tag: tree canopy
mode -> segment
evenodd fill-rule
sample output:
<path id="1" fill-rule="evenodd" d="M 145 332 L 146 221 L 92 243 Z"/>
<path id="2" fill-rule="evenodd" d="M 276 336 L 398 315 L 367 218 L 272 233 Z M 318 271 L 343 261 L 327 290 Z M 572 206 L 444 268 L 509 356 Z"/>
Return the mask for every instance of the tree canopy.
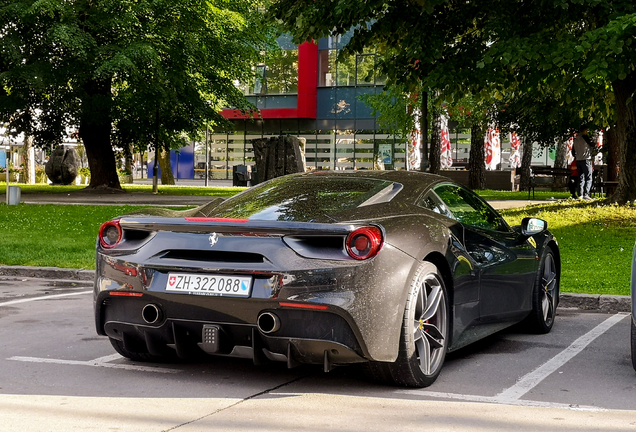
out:
<path id="1" fill-rule="evenodd" d="M 636 32 L 636 4 L 631 0 L 540 0 L 529 2 L 514 0 L 477 0 L 468 2 L 457 0 L 400 0 L 388 3 L 380 0 L 373 0 L 361 3 L 353 0 L 335 0 L 331 2 L 315 2 L 311 0 L 277 0 L 270 11 L 299 40 L 342 34 L 352 27 L 356 29 L 347 50 L 358 51 L 364 46 L 374 46 L 382 57 L 381 67 L 391 82 L 435 91 L 452 104 L 469 94 L 495 106 L 508 104 L 508 115 L 501 116 L 542 142 L 561 137 L 574 130 L 583 122 L 595 122 L 614 129 L 621 150 L 619 188 L 613 199 L 622 202 L 636 200 L 636 113 L 632 99 L 636 86 L 636 54 L 633 43 Z"/>
<path id="2" fill-rule="evenodd" d="M 236 85 L 239 80 L 247 80 L 253 62 L 273 34 L 259 12 L 260 0 L 209 0 L 205 1 L 187 0 L 132 0 L 72 1 L 0 0 L 0 119 L 8 121 L 13 130 L 35 136 L 36 144 L 55 143 L 60 141 L 67 127 L 77 128 L 85 146 L 91 172 L 91 187 L 119 187 L 112 144 L 141 143 L 166 145 L 182 133 L 195 134 L 207 122 L 222 123 L 226 120 L 218 113 L 224 105 L 247 109 L 249 105 Z"/>

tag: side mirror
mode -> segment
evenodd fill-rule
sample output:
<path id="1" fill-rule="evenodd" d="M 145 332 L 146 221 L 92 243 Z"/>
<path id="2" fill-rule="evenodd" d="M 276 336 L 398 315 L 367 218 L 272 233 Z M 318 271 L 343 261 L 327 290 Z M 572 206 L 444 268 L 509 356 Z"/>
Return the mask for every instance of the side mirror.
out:
<path id="1" fill-rule="evenodd" d="M 546 231 L 548 226 L 547 221 L 541 219 L 535 218 L 523 218 L 521 226 L 521 231 L 522 235 L 529 237 Z"/>

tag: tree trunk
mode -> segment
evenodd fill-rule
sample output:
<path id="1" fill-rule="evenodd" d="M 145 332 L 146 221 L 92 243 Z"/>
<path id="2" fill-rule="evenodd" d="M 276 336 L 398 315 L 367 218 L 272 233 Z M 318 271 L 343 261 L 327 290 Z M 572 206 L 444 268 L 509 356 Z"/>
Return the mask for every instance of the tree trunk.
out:
<path id="1" fill-rule="evenodd" d="M 421 112 L 420 125 L 421 133 L 420 135 L 421 145 L 420 149 L 421 153 L 421 160 L 420 171 L 427 171 L 429 163 L 428 162 L 428 116 L 429 118 L 428 109 L 428 92 L 422 91 L 421 104 Z"/>
<path id="2" fill-rule="evenodd" d="M 430 149 L 429 168 L 430 166 L 429 172 L 435 174 L 439 174 L 441 167 L 441 115 L 437 113 L 434 115 L 433 120 L 431 134 Z"/>
<path id="3" fill-rule="evenodd" d="M 557 144 L 555 159 L 554 168 L 562 168 L 564 169 L 568 167 L 567 160 L 567 141 L 559 140 Z M 568 177 L 562 176 L 556 176 L 555 179 L 556 180 L 555 185 L 558 188 L 562 188 L 567 186 Z"/>
<path id="4" fill-rule="evenodd" d="M 632 71 L 625 80 L 617 80 L 612 83 L 616 102 L 617 118 L 616 136 L 619 144 L 620 160 L 619 164 L 618 189 L 610 198 L 611 201 L 621 204 L 636 200 L 636 102 L 631 100 L 636 90 L 636 72 Z"/>
<path id="5" fill-rule="evenodd" d="M 607 130 L 604 136 L 604 146 L 607 150 L 607 158 L 606 163 L 608 171 L 607 174 L 608 178 L 606 179 L 610 181 L 615 181 L 618 179 L 620 155 L 620 151 L 617 140 L 616 132 L 616 128 L 614 127 L 608 130 Z"/>
<path id="6" fill-rule="evenodd" d="M 33 144 L 33 136 L 26 136 L 24 140 L 24 166 L 25 184 L 35 184 L 36 180 L 35 167 L 34 153 Z"/>
<path id="7" fill-rule="evenodd" d="M 523 138 L 522 151 L 522 157 L 520 171 L 521 169 L 520 178 L 520 190 L 530 190 L 530 170 L 532 159 L 533 147 L 533 143 L 526 138 Z"/>
<path id="8" fill-rule="evenodd" d="M 485 130 L 479 125 L 473 125 L 471 128 L 471 143 L 468 169 L 469 167 L 469 188 L 476 190 L 481 190 L 485 189 L 485 174 L 486 170 L 485 163 L 485 157 L 484 140 Z"/>
<path id="9" fill-rule="evenodd" d="M 133 165 L 133 144 L 128 144 L 127 146 L 126 144 L 125 159 L 125 171 L 130 175 L 134 174 Z"/>
<path id="10" fill-rule="evenodd" d="M 158 154 L 159 167 L 161 168 L 161 185 L 175 185 L 175 181 L 172 170 L 170 156 L 170 151 L 166 150 L 162 147 Z"/>
<path id="11" fill-rule="evenodd" d="M 86 189 L 107 188 L 122 189 L 117 174 L 115 157 L 110 139 L 111 127 L 110 106 L 112 101 L 110 80 L 106 81 L 96 81 L 92 80 L 84 86 L 86 94 L 82 100 L 82 111 L 80 122 L 79 135 L 84 144 L 91 174 L 90 184 Z"/>

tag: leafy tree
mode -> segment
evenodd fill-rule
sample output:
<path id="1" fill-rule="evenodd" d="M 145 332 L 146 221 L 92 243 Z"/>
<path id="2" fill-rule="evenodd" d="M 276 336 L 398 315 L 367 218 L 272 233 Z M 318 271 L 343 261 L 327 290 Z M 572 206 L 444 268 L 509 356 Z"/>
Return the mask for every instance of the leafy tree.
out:
<path id="1" fill-rule="evenodd" d="M 636 88 L 636 53 L 632 44 L 636 33 L 636 4 L 629 0 L 598 1 L 594 0 L 544 0 L 536 2 L 504 1 L 483 2 L 485 7 L 497 7 L 499 18 L 491 17 L 478 26 L 488 29 L 491 42 L 478 67 L 499 71 L 519 88 L 533 91 L 544 86 L 557 90 L 553 106 L 564 113 L 574 108 L 585 121 L 595 121 L 600 117 L 613 127 L 620 149 L 620 181 L 618 191 L 611 199 L 621 203 L 636 199 L 636 110 L 631 98 Z"/>
<path id="2" fill-rule="evenodd" d="M 112 144 L 150 143 L 163 148 L 182 132 L 193 134 L 208 120 L 214 123 L 225 123 L 219 112 L 223 105 L 246 109 L 250 107 L 234 82 L 246 79 L 251 72 L 250 66 L 271 33 L 258 12 L 259 0 L 209 0 L 205 2 L 193 0 L 132 0 L 72 1 L 0 0 L 0 118 L 9 121 L 15 130 L 34 136 L 36 143 L 59 142 L 67 126 L 78 127 L 80 136 L 85 146 L 91 172 L 90 188 L 103 187 L 120 188 Z"/>
<path id="3" fill-rule="evenodd" d="M 479 0 L 468 2 L 457 0 L 434 0 L 426 2 L 403 0 L 388 3 L 377 0 L 362 3 L 352 0 L 336 0 L 328 3 L 309 0 L 278 0 L 271 11 L 301 40 L 343 33 L 352 27 L 357 28 L 348 49 L 360 51 L 362 46 L 375 46 L 383 55 L 381 66 L 388 79 L 442 92 L 448 101 L 455 101 L 468 94 L 487 96 L 481 91 L 491 88 L 490 99 L 501 100 L 509 92 L 513 100 L 522 101 L 527 93 L 529 101 L 552 102 L 550 121 L 558 119 L 557 113 L 577 109 L 564 117 L 573 122 L 577 119 L 592 121 L 600 117 L 609 122 L 620 148 L 620 184 L 614 200 L 624 202 L 636 199 L 636 110 L 632 98 L 636 88 L 636 54 L 633 43 L 636 32 L 636 4 L 631 0 L 540 0 L 529 2 L 514 0 Z M 522 116 L 515 122 L 534 134 L 561 132 L 579 127 L 580 121 L 568 126 L 555 124 L 545 128 L 539 123 L 541 106 L 527 104 L 520 108 L 528 122 Z M 555 141 L 553 137 L 539 137 L 540 142 Z M 529 115 L 523 108 L 537 111 Z"/>
<path id="4" fill-rule="evenodd" d="M 389 85 L 399 86 L 401 92 L 410 97 L 417 94 L 420 110 L 425 120 L 422 129 L 422 168 L 427 169 L 428 104 L 429 93 L 441 87 L 427 83 L 434 66 L 444 61 L 444 51 L 456 41 L 455 34 L 467 32 L 463 28 L 472 26 L 472 18 L 466 9 L 466 19 L 454 13 L 459 11 L 452 2 L 437 0 L 426 2 L 403 0 L 389 3 L 378 0 L 361 2 L 353 0 L 338 0 L 331 2 L 315 2 L 311 0 L 276 0 L 269 8 L 270 14 L 282 23 L 283 27 L 294 35 L 297 41 L 301 41 L 323 37 L 341 35 L 354 28 L 353 36 L 341 52 L 341 57 L 364 52 L 365 47 L 372 47 L 377 51 L 379 72 L 387 77 Z"/>

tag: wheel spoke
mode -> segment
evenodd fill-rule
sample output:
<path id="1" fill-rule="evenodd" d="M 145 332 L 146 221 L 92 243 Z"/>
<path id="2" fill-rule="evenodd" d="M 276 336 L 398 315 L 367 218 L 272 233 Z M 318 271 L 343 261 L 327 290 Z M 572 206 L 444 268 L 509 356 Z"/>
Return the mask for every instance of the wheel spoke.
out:
<path id="1" fill-rule="evenodd" d="M 416 319 L 420 319 L 418 318 L 424 313 L 422 312 L 426 310 L 427 305 L 426 290 L 425 284 L 422 284 L 418 293 L 415 310 L 415 315 Z"/>
<path id="2" fill-rule="evenodd" d="M 543 287 L 545 291 L 551 290 L 553 288 L 552 286 L 555 282 L 557 273 L 554 268 L 554 261 L 551 255 L 548 255 L 547 259 L 545 260 L 542 281 L 544 282 Z"/>
<path id="3" fill-rule="evenodd" d="M 422 332 L 420 327 L 422 323 L 418 320 L 415 320 L 413 323 L 413 328 L 414 340 L 416 340 L 421 337 L 422 337 Z"/>
<path id="4" fill-rule="evenodd" d="M 546 291 L 543 296 L 542 301 L 542 307 L 544 322 L 548 322 L 549 317 L 550 319 L 552 318 L 553 310 L 553 299 L 549 292 Z"/>
<path id="5" fill-rule="evenodd" d="M 544 289 L 549 289 L 550 285 L 552 285 L 555 281 L 556 277 L 556 273 L 552 273 L 548 275 L 550 277 L 545 277 L 545 275 L 543 279 L 544 283 Z"/>
<path id="6" fill-rule="evenodd" d="M 422 321 L 426 321 L 430 319 L 437 314 L 439 307 L 440 301 L 443 297 L 443 292 L 441 286 L 437 285 L 432 288 L 431 292 L 428 297 L 427 305 L 427 309 L 423 314 L 421 318 Z"/>
<path id="7" fill-rule="evenodd" d="M 437 326 L 431 324 L 425 323 L 423 326 L 424 334 L 428 339 L 430 343 L 433 348 L 439 348 L 443 347 L 444 335 L 440 331 Z"/>
<path id="8" fill-rule="evenodd" d="M 553 273 L 552 269 L 553 263 L 553 261 L 549 255 L 545 262 L 544 267 L 544 275 L 548 274 Z"/>
<path id="9" fill-rule="evenodd" d="M 427 338 L 422 335 L 417 339 L 415 345 L 419 359 L 420 368 L 424 374 L 430 374 L 431 358 L 431 349 L 430 344 Z"/>

